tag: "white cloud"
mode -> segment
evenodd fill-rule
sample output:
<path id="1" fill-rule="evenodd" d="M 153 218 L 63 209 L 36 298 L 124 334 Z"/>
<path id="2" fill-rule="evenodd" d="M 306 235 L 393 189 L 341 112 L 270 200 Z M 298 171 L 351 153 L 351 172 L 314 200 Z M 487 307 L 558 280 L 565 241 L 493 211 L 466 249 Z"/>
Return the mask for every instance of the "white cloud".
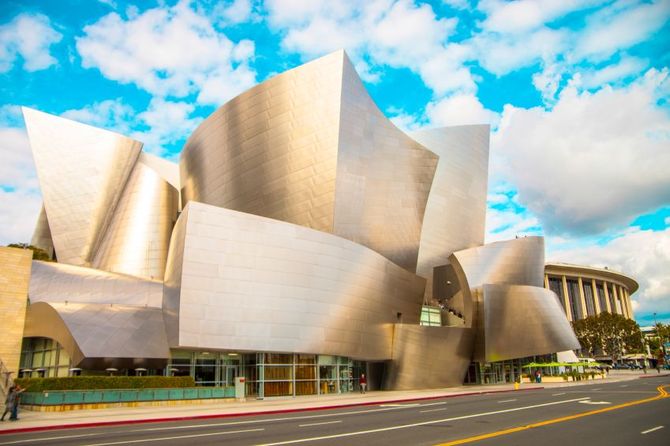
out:
<path id="1" fill-rule="evenodd" d="M 409 0 L 374 0 L 367 2 L 344 1 L 340 2 L 320 1 L 272 0 L 266 3 L 270 25 L 283 34 L 282 47 L 286 50 L 311 58 L 342 48 L 346 49 L 364 78 L 369 81 L 378 81 L 377 67 L 407 68 L 420 75 L 425 84 L 439 95 L 456 91 L 474 91 L 475 85 L 470 71 L 464 64 L 469 53 L 469 48 L 456 44 L 447 45 L 448 39 L 454 32 L 457 22 L 456 18 L 438 18 L 428 4 L 417 4 Z"/>
<path id="2" fill-rule="evenodd" d="M 514 239 L 515 237 L 519 237 L 531 235 L 542 235 L 542 231 L 539 228 L 539 223 L 537 219 L 526 212 L 520 213 L 510 209 L 503 210 L 489 207 L 486 214 L 486 230 L 485 243 L 491 243 L 497 241 Z M 497 197 L 493 199 L 500 202 L 504 202 L 503 197 Z"/>
<path id="3" fill-rule="evenodd" d="M 120 99 L 102 101 L 80 109 L 69 110 L 61 114 L 63 117 L 123 134 L 144 143 L 143 150 L 160 155 L 165 153 L 166 146 L 186 139 L 200 122 L 203 118 L 193 116 L 196 107 L 190 103 L 170 101 L 155 97 L 150 102 L 146 110 L 139 113 Z"/>
<path id="4" fill-rule="evenodd" d="M 670 18 L 670 3 L 666 0 L 659 0 L 648 3 L 642 3 L 619 0 L 608 7 L 596 12 L 587 19 L 587 28 L 580 34 L 574 56 L 579 59 L 589 58 L 598 60 L 602 60 L 617 52 L 628 48 L 647 39 L 659 30 Z"/>
<path id="5" fill-rule="evenodd" d="M 250 0 L 234 0 L 217 3 L 212 12 L 212 14 L 219 17 L 223 24 L 237 24 L 245 22 L 251 19 L 253 15 L 253 6 Z"/>
<path id="6" fill-rule="evenodd" d="M 520 201 L 542 221 L 545 229 L 550 233 L 567 232 L 575 234 L 596 233 L 611 227 L 625 225 L 636 216 L 670 202 L 670 153 L 667 149 L 670 139 L 670 115 L 656 104 L 659 93 L 668 90 L 668 69 L 661 71 L 649 70 L 643 79 L 625 88 L 615 89 L 608 86 L 594 93 L 580 92 L 572 84 L 562 91 L 555 106 L 550 110 L 538 107 L 529 110 L 506 105 L 498 130 L 492 137 L 492 155 L 491 170 L 513 182 L 518 189 Z"/>
<path id="7" fill-rule="evenodd" d="M 62 39 L 62 35 L 51 27 L 49 18 L 40 14 L 33 15 L 27 14 L 17 15 L 10 23 L 0 26 L 0 74 L 11 70 L 19 57 L 23 59 L 23 68 L 27 71 L 36 71 L 45 69 L 58 62 L 50 53 L 50 47 Z"/>
<path id="8" fill-rule="evenodd" d="M 474 124 L 489 124 L 496 125 L 499 119 L 498 115 L 494 112 L 485 108 L 478 99 L 477 97 L 471 94 L 461 94 L 443 98 L 435 102 L 429 103 L 426 109 L 426 114 L 431 126 L 448 126 Z"/>
<path id="9" fill-rule="evenodd" d="M 38 184 L 33 161 L 28 142 L 27 134 L 24 129 L 8 126 L 0 127 L 0 170 L 0 245 L 19 242 L 29 242 L 41 205 L 41 197 L 38 190 Z"/>
<path id="10" fill-rule="evenodd" d="M 222 97 L 228 98 L 252 86 L 255 81 L 255 73 L 248 64 L 253 57 L 253 48 L 247 40 L 235 44 L 222 33 L 216 31 L 210 18 L 193 10 L 187 1 L 182 1 L 173 7 L 151 9 L 141 13 L 129 9 L 127 21 L 116 13 L 108 14 L 95 23 L 84 28 L 85 36 L 77 38 L 76 46 L 82 58 L 84 68 L 97 68 L 107 78 L 124 83 L 133 83 L 143 89 L 160 96 L 183 97 L 204 89 L 208 92 L 198 95 L 198 101 L 219 105 Z M 228 86 L 225 94 L 217 94 L 211 89 L 222 85 Z M 207 84 L 209 79 L 217 79 L 214 83 Z"/>
<path id="11" fill-rule="evenodd" d="M 592 89 L 599 88 L 607 84 L 612 84 L 628 77 L 638 75 L 648 67 L 650 61 L 634 57 L 624 57 L 617 63 L 608 65 L 600 69 L 594 69 L 584 70 L 577 74 L 578 78 L 579 86 L 586 89 Z"/>
<path id="12" fill-rule="evenodd" d="M 611 269 L 625 273 L 635 279 L 640 285 L 639 291 L 632 296 L 637 314 L 658 312 L 663 313 L 667 312 L 670 307 L 670 276 L 666 273 L 670 268 L 670 227 L 662 231 L 631 229 L 614 239 L 603 245 L 591 244 L 565 249 L 559 247 L 547 253 L 548 261 L 557 261 L 602 267 L 606 266 Z"/>

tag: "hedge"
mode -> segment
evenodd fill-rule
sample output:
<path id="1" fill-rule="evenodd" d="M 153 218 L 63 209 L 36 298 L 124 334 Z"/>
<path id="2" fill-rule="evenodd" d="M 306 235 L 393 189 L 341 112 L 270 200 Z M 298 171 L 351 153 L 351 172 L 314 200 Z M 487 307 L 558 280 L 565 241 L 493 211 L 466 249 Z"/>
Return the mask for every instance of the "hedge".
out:
<path id="1" fill-rule="evenodd" d="M 159 376 L 75 376 L 70 377 L 28 378 L 20 378 L 15 380 L 16 383 L 30 392 L 38 392 L 50 390 L 79 390 L 102 389 L 134 389 L 157 388 L 175 388 L 194 387 L 195 383 L 193 377 L 189 376 L 171 377 Z"/>

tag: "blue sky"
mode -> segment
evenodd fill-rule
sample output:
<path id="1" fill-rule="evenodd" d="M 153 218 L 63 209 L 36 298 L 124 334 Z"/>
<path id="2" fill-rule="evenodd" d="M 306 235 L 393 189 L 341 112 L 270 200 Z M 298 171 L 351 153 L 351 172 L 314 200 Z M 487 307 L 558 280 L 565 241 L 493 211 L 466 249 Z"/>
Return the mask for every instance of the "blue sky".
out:
<path id="1" fill-rule="evenodd" d="M 633 297 L 636 316 L 641 325 L 652 323 L 654 311 L 659 321 L 670 322 L 670 26 L 670 1 L 600 0 L 471 1 L 455 0 L 420 2 L 410 0 L 328 1 L 323 0 L 217 1 L 3 1 L 0 16 L 0 243 L 28 241 L 40 206 L 39 190 L 19 108 L 22 104 L 125 134 L 144 142 L 147 150 L 175 161 L 186 138 L 204 117 L 239 93 L 273 75 L 340 48 L 345 48 L 378 106 L 403 129 L 488 122 L 492 124 L 487 241 L 506 239 L 519 235 L 545 235 L 548 260 L 602 266 L 626 272 L 640 282 L 640 289 Z"/>

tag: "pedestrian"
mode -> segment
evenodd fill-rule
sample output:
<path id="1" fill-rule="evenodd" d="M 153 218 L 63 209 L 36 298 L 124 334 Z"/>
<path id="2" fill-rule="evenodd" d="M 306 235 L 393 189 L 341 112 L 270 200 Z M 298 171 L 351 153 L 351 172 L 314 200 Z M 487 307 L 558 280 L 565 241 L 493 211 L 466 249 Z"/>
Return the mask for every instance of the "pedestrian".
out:
<path id="1" fill-rule="evenodd" d="M 645 362 L 643 365 L 643 370 L 644 374 L 647 374 L 647 367 Z"/>
<path id="2" fill-rule="evenodd" d="M 537 370 L 535 374 L 536 383 L 541 383 L 541 371 L 539 370 Z"/>
<path id="3" fill-rule="evenodd" d="M 5 409 L 0 420 L 0 421 L 4 421 L 5 416 L 9 413 L 10 415 L 10 421 L 13 416 L 14 407 L 16 403 L 17 394 L 16 391 L 16 386 L 12 385 L 8 390 L 7 396 L 5 400 Z"/>
<path id="4" fill-rule="evenodd" d="M 20 394 L 24 392 L 26 390 L 17 384 L 15 387 L 15 393 L 16 393 L 12 411 L 12 413 L 9 419 L 10 421 L 14 421 L 18 420 L 18 410 L 20 403 Z"/>
<path id="5" fill-rule="evenodd" d="M 363 373 L 360 378 L 359 382 L 360 386 L 360 392 L 364 394 L 365 392 L 366 394 L 367 384 L 367 380 L 365 374 Z"/>

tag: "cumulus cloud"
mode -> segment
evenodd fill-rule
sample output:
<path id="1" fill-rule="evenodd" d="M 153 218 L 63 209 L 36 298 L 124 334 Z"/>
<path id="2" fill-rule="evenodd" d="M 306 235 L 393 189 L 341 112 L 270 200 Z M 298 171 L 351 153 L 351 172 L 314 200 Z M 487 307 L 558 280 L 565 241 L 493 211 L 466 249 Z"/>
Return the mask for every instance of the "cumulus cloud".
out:
<path id="1" fill-rule="evenodd" d="M 432 127 L 476 124 L 489 124 L 496 125 L 499 119 L 498 115 L 494 112 L 485 108 L 474 94 L 457 94 L 459 95 L 449 96 L 428 104 L 426 111 L 426 115 Z"/>
<path id="2" fill-rule="evenodd" d="M 625 273 L 635 279 L 640 285 L 639 291 L 632 296 L 636 313 L 640 314 L 657 312 L 666 313 L 670 304 L 670 276 L 666 273 L 670 268 L 670 227 L 662 231 L 643 230 L 632 228 L 605 244 L 599 245 L 595 244 L 566 249 L 561 249 L 560 244 L 547 254 L 547 260 L 581 264 L 608 268 Z"/>
<path id="3" fill-rule="evenodd" d="M 439 94 L 456 91 L 473 91 L 474 81 L 468 68 L 463 66 L 468 52 L 466 47 L 455 44 L 447 45 L 449 37 L 453 34 L 457 23 L 456 18 L 439 18 L 428 4 L 417 4 L 409 0 L 374 0 L 367 2 L 346 1 L 336 2 L 325 1 L 271 0 L 266 5 L 270 26 L 282 34 L 282 46 L 285 50 L 301 54 L 309 59 L 342 48 L 347 50 L 357 67 L 364 65 L 363 76 L 366 80 L 378 80 L 375 74 L 374 66 L 387 66 L 395 68 L 408 68 L 419 75 L 427 86 Z"/>
<path id="4" fill-rule="evenodd" d="M 519 198 L 542 222 L 546 232 L 580 234 L 597 233 L 611 227 L 626 225 L 636 216 L 670 202 L 670 153 L 667 149 L 670 139 L 670 115 L 657 104 L 660 95 L 668 93 L 668 70 L 658 71 L 652 69 L 639 81 L 625 88 L 604 88 L 594 93 L 582 92 L 572 85 L 562 91 L 553 109 L 538 107 L 527 109 L 505 106 L 498 130 L 492 137 L 492 169 L 515 184 L 519 192 Z"/>
<path id="5" fill-rule="evenodd" d="M 150 101 L 145 111 L 139 112 L 119 99 L 101 101 L 82 108 L 65 111 L 61 116 L 70 119 L 123 134 L 144 143 L 144 150 L 159 155 L 166 154 L 166 147 L 172 144 L 186 139 L 201 121 L 201 117 L 194 116 L 195 106 L 191 103 L 171 101 L 156 97 Z"/>
<path id="6" fill-rule="evenodd" d="M 23 60 L 23 69 L 27 71 L 36 71 L 45 69 L 57 63 L 50 51 L 50 47 L 62 39 L 62 35 L 51 27 L 49 18 L 43 15 L 20 14 L 7 24 L 0 26 L 0 74 L 11 70 L 19 58 Z"/>
<path id="7" fill-rule="evenodd" d="M 198 101 L 217 105 L 254 84 L 256 74 L 249 64 L 254 55 L 253 44 L 245 39 L 235 43 L 224 34 L 217 31 L 209 17 L 192 9 L 187 1 L 182 1 L 172 7 L 150 9 L 141 13 L 129 9 L 126 20 L 116 13 L 108 14 L 95 23 L 84 28 L 84 35 L 76 39 L 76 46 L 85 68 L 96 68 L 107 78 L 123 83 L 132 83 L 149 92 L 161 96 L 183 97 L 205 89 L 206 93 L 198 95 Z M 226 89 L 219 94 L 213 88 L 226 85 Z M 211 79 L 216 79 L 214 83 L 207 83 Z"/>
<path id="8" fill-rule="evenodd" d="M 0 123 L 0 169 L 0 245 L 19 242 L 29 242 L 40 209 L 41 201 L 33 160 L 25 130 L 17 126 L 15 114 L 18 106 L 3 106 Z"/>

